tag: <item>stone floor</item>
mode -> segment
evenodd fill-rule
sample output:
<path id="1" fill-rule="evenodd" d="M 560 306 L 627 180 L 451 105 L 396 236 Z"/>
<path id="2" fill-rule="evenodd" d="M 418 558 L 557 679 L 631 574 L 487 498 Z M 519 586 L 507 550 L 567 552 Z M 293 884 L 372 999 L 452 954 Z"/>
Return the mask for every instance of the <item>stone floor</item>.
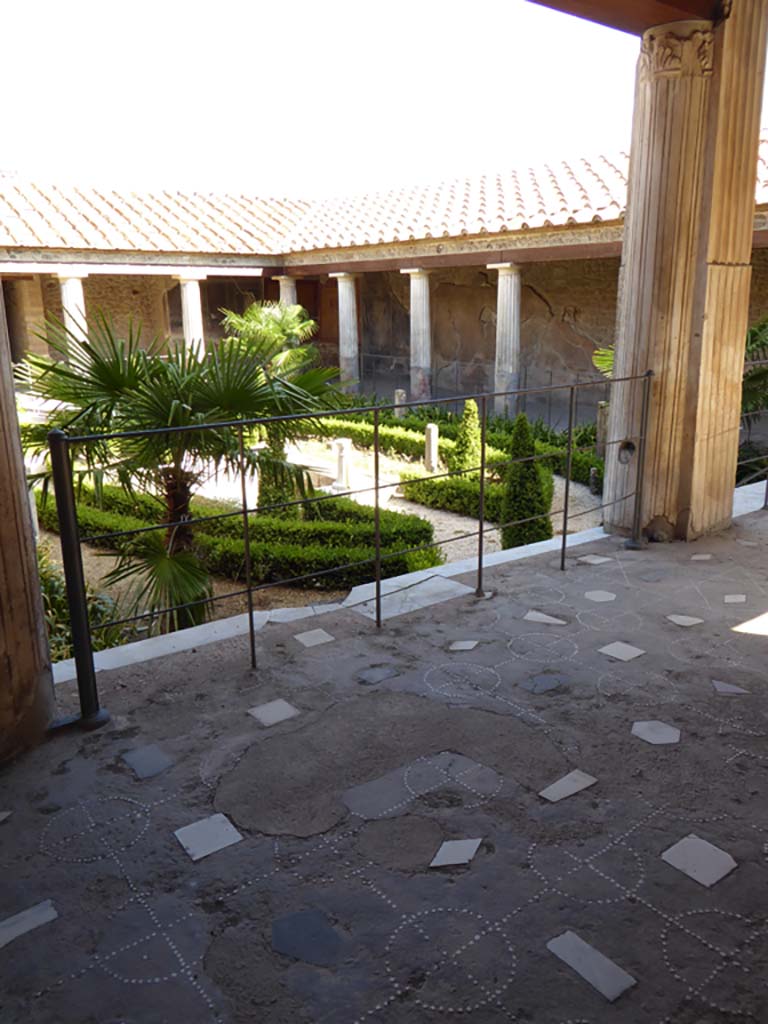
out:
<path id="1" fill-rule="evenodd" d="M 564 574 L 552 552 L 487 571 L 485 598 L 474 596 L 472 578 L 426 580 L 388 599 L 388 618 L 378 632 L 364 603 L 303 621 L 270 622 L 257 634 L 259 670 L 249 670 L 246 636 L 99 675 L 102 699 L 114 718 L 96 734 L 62 733 L 0 774 L 0 876 L 0 1021 L 4 1024 L 206 1024 L 213 1021 L 384 1024 L 469 1020 L 481 1024 L 705 1024 L 768 1021 L 768 806 L 765 799 L 768 722 L 768 515 L 755 512 L 722 537 L 630 553 L 611 538 L 573 549 Z M 62 711 L 74 705 L 73 686 L 58 686 Z"/>

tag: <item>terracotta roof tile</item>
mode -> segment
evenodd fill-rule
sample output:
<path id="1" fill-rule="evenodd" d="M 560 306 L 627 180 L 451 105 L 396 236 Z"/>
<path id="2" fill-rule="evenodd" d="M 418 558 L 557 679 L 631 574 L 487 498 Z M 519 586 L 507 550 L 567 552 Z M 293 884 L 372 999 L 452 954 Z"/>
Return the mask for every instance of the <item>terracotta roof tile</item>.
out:
<path id="1" fill-rule="evenodd" d="M 454 179 L 439 183 L 313 201 L 197 192 L 137 192 L 41 185 L 0 177 L 0 247 L 238 255 L 270 255 L 450 237 L 475 236 L 530 229 L 619 220 L 624 214 L 629 156 L 623 153 L 610 157 L 604 155 Z M 768 137 L 761 140 L 756 193 L 757 205 L 768 205 Z"/>

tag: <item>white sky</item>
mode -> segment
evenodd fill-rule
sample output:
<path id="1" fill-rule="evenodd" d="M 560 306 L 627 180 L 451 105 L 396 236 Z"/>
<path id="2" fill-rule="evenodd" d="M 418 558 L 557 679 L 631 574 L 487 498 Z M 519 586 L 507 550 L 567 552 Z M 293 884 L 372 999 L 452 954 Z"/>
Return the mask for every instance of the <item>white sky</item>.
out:
<path id="1" fill-rule="evenodd" d="M 391 0 L 379 5 L 356 0 L 10 0 L 2 14 L 4 93 L 0 169 L 41 179 L 135 187 L 236 189 L 265 194 L 326 194 L 444 178 L 465 173 L 618 150 L 628 146 L 638 39 L 518 0 Z"/>

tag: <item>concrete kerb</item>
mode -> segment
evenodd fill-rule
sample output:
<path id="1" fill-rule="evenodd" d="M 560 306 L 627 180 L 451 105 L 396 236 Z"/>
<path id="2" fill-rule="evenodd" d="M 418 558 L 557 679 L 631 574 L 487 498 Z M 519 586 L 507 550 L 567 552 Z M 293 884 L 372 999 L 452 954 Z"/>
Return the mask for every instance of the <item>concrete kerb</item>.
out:
<path id="1" fill-rule="evenodd" d="M 248 634 L 248 612 L 231 617 L 207 623 L 168 635 L 154 637 L 98 652 L 93 656 L 97 673 L 141 663 L 179 652 Z M 375 597 L 375 584 L 367 583 L 353 588 L 343 603 L 313 604 L 301 607 L 285 608 L 254 612 L 255 630 L 262 630 L 269 622 L 280 623 L 295 621 L 345 609 L 354 611 L 370 602 Z M 452 578 L 475 570 L 478 561 L 474 557 L 448 563 L 438 567 L 382 580 L 381 592 L 383 597 L 410 588 L 435 577 Z M 486 555 L 483 567 L 490 568 L 560 550 L 562 541 L 560 537 Z M 733 518 L 749 514 L 763 507 L 765 484 L 759 483 L 735 489 L 734 495 Z M 568 535 L 568 549 L 604 539 L 609 536 L 600 526 Z M 56 686 L 76 680 L 74 658 L 53 664 L 53 677 Z"/>

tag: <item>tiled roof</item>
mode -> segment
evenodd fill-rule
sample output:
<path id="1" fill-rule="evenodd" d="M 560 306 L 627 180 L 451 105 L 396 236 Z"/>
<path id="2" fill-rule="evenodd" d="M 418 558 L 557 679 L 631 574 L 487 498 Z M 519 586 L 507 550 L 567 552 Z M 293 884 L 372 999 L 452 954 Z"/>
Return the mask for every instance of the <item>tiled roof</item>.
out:
<path id="1" fill-rule="evenodd" d="M 273 255 L 431 239 L 489 235 L 531 229 L 616 221 L 623 216 L 626 200 L 628 156 L 623 152 L 612 158 L 601 156 L 446 181 L 442 183 L 314 201 L 194 192 L 121 192 L 101 189 L 35 185 L 0 176 L 0 247 L 15 248 L 235 255 Z M 768 136 L 761 140 L 756 195 L 757 205 L 768 205 Z"/>

